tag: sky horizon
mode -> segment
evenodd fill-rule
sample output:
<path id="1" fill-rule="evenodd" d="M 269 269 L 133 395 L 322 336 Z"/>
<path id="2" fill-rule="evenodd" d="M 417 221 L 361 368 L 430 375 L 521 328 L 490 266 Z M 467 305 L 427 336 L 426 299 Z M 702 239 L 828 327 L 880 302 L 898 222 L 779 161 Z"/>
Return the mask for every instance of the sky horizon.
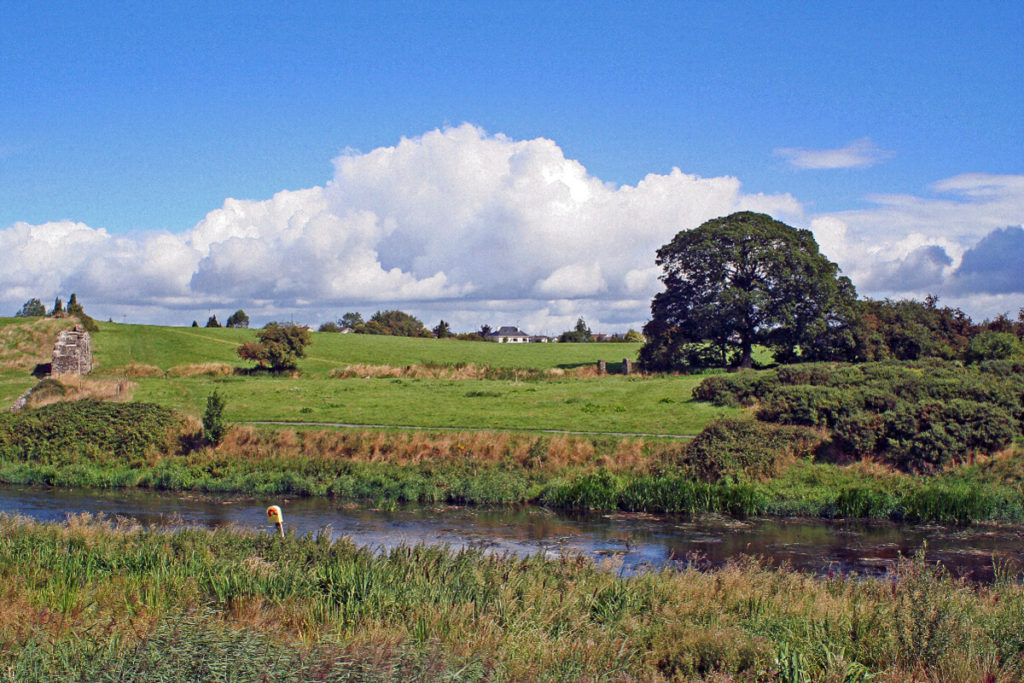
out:
<path id="1" fill-rule="evenodd" d="M 861 296 L 905 298 L 932 294 L 980 319 L 1024 309 L 1024 9 L 1017 3 L 865 3 L 845 8 L 780 2 L 760 9 L 738 2 L 706 4 L 518 3 L 500 7 L 468 2 L 311 5 L 188 3 L 154 9 L 114 3 L 71 5 L 45 2 L 0 10 L 0 226 L 0 314 L 11 315 L 31 296 L 47 304 L 74 291 L 92 316 L 123 322 L 186 324 L 244 308 L 255 323 L 288 318 L 316 325 L 349 312 L 401 307 L 433 327 L 442 317 L 460 331 L 514 323 L 532 333 L 558 334 L 582 315 L 595 331 L 615 332 L 642 325 L 659 286 L 653 253 L 677 232 L 737 210 L 757 210 L 815 234 L 823 252 L 850 276 Z"/>

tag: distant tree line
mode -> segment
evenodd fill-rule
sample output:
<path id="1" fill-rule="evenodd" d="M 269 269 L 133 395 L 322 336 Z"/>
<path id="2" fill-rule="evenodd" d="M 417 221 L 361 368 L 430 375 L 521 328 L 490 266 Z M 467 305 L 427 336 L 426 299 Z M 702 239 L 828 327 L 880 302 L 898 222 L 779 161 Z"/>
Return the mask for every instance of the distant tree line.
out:
<path id="1" fill-rule="evenodd" d="M 76 317 L 85 329 L 90 332 L 98 332 L 98 326 L 93 318 L 86 314 L 75 293 L 71 293 L 66 309 L 61 298 L 57 295 L 52 309 L 48 312 L 42 302 L 37 298 L 32 298 L 26 301 L 20 309 L 15 313 L 15 317 L 64 317 L 71 316 Z"/>

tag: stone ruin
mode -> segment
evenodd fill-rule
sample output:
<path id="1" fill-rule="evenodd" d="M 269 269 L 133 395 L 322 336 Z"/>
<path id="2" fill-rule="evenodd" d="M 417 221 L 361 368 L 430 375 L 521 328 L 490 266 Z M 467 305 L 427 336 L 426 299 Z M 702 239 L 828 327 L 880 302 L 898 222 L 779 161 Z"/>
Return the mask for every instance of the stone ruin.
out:
<path id="1" fill-rule="evenodd" d="M 59 334 L 53 350 L 50 376 L 55 377 L 66 375 L 85 375 L 92 369 L 92 359 L 89 333 L 80 325 L 76 325 L 70 330 L 63 330 Z"/>

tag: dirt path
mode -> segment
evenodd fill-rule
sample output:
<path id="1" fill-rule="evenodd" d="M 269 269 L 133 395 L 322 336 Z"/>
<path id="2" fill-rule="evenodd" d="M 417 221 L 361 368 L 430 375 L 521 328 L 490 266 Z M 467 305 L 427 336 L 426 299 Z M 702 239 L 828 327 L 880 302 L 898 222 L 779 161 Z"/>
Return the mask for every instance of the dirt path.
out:
<path id="1" fill-rule="evenodd" d="M 362 424 L 335 422 L 319 422 L 277 421 L 268 420 L 264 421 L 242 421 L 235 424 L 282 426 L 324 427 L 347 428 L 419 430 L 426 431 L 474 431 L 544 433 L 569 435 L 638 437 L 681 439 L 693 439 L 697 435 L 687 434 L 632 433 L 624 432 L 578 431 L 573 430 L 545 429 L 503 428 L 448 427 L 437 427 L 402 425 Z"/>

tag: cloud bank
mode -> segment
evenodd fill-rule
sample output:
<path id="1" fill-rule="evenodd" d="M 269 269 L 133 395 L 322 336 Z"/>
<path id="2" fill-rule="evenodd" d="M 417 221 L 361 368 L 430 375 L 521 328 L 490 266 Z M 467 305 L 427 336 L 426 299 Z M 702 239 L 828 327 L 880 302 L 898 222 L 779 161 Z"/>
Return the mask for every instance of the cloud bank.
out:
<path id="1" fill-rule="evenodd" d="M 946 304 L 960 306 L 977 318 L 1005 312 L 1014 313 L 1024 306 L 1024 217 L 1024 175 L 973 174 L 957 175 L 931 185 L 931 196 L 878 195 L 868 198 L 876 205 L 872 208 L 815 217 L 810 224 L 824 251 L 840 264 L 862 293 L 875 296 L 922 297 L 930 293 L 939 295 Z"/>
<path id="2" fill-rule="evenodd" d="M 648 317 L 650 299 L 660 288 L 653 254 L 678 231 L 738 210 L 760 211 L 814 231 L 828 257 L 837 260 L 863 292 L 919 294 L 942 288 L 964 301 L 984 295 L 987 306 L 999 305 L 1024 291 L 1012 262 L 1024 241 L 1024 231 L 1004 228 L 1020 223 L 1024 212 L 1024 177 L 975 175 L 951 177 L 931 189 L 942 197 L 876 196 L 874 209 L 808 217 L 794 196 L 744 193 L 735 177 L 702 178 L 679 171 L 649 175 L 635 185 L 614 186 L 595 177 L 548 139 L 514 140 L 464 123 L 366 153 L 347 152 L 334 161 L 335 175 L 323 187 L 281 192 L 266 200 L 229 199 L 186 233 L 148 232 L 120 236 L 73 221 L 14 225 L 0 231 L 0 304 L 12 313 L 30 296 L 48 301 L 75 291 L 95 317 L 178 324 L 244 308 L 256 322 L 292 317 L 315 325 L 354 309 L 368 314 L 380 308 L 404 308 L 431 324 L 443 317 L 457 329 L 474 329 L 481 324 L 517 324 L 531 332 L 558 333 L 583 314 L 594 329 L 613 331 L 640 325 Z"/>
<path id="3" fill-rule="evenodd" d="M 117 317 L 123 307 L 152 319 L 168 318 L 180 323 L 211 309 L 222 311 L 239 307 L 268 318 L 292 313 L 308 321 L 332 319 L 347 311 L 399 306 L 419 311 L 428 323 L 441 316 L 467 327 L 515 322 L 540 330 L 559 331 L 580 315 L 611 325 L 639 324 L 646 318 L 649 301 L 658 286 L 653 252 L 682 228 L 693 227 L 710 218 L 743 209 L 767 211 L 791 220 L 802 215 L 799 203 L 789 195 L 744 194 L 736 177 L 702 178 L 676 170 L 664 175 L 649 175 L 634 186 L 614 187 L 589 174 L 549 139 L 514 140 L 466 125 L 432 132 L 366 153 L 348 153 L 335 160 L 335 176 L 322 187 L 282 192 L 262 201 L 229 199 L 188 232 L 118 236 L 77 223 L 18 224 L 0 232 L 3 304 L 15 311 L 28 295 L 48 298 L 73 291 L 93 309 Z"/>

